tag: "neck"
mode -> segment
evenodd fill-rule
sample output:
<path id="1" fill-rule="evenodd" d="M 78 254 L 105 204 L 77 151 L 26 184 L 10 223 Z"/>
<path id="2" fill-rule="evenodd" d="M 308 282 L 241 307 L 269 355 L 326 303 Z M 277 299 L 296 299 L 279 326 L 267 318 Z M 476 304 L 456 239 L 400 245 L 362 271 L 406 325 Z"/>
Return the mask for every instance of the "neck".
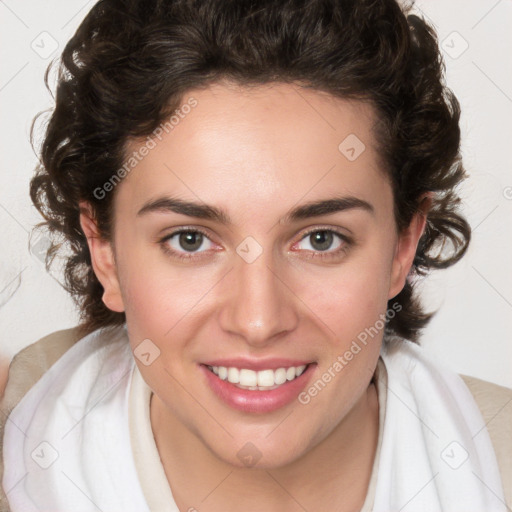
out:
<path id="1" fill-rule="evenodd" d="M 177 422 L 156 395 L 152 395 L 151 406 L 151 424 L 164 469 L 177 505 L 181 511 L 198 510 L 212 512 L 232 510 L 234 504 L 241 510 L 248 512 L 264 510 L 268 511 L 327 510 L 360 511 L 366 497 L 377 446 L 379 425 L 379 407 L 375 385 L 373 381 L 345 418 L 323 441 L 294 462 L 278 468 L 266 469 L 234 467 L 213 455 L 196 436 Z"/>

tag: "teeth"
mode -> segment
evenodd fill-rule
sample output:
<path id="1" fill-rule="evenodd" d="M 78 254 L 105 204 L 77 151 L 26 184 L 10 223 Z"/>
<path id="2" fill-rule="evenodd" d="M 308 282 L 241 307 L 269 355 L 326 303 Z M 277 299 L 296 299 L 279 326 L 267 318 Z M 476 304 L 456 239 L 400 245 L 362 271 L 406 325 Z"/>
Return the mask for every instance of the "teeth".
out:
<path id="1" fill-rule="evenodd" d="M 240 372 L 237 368 L 231 367 L 228 369 L 227 376 L 227 380 L 232 383 L 236 384 L 240 382 Z"/>
<path id="2" fill-rule="evenodd" d="M 272 370 L 266 370 L 262 371 L 257 372 L 257 382 L 258 386 L 262 386 L 269 387 L 275 385 L 274 371 Z"/>
<path id="3" fill-rule="evenodd" d="M 287 381 L 287 372 L 285 368 L 280 368 L 274 372 L 274 378 L 275 384 L 280 385 Z"/>
<path id="4" fill-rule="evenodd" d="M 226 379 L 228 375 L 228 371 L 226 367 L 219 367 L 218 370 L 218 375 L 220 379 L 224 380 Z"/>
<path id="5" fill-rule="evenodd" d="M 256 372 L 252 370 L 246 369 L 241 369 L 239 375 L 239 383 L 244 386 L 257 386 L 258 384 L 258 374 L 261 372 Z"/>
<path id="6" fill-rule="evenodd" d="M 254 390 L 266 390 L 273 389 L 300 376 L 304 371 L 307 365 L 302 365 L 297 367 L 281 368 L 275 370 L 269 369 L 258 371 L 247 369 L 241 369 L 234 367 L 213 366 L 208 368 L 222 380 L 226 380 L 231 383 L 236 385 L 240 388 Z"/>

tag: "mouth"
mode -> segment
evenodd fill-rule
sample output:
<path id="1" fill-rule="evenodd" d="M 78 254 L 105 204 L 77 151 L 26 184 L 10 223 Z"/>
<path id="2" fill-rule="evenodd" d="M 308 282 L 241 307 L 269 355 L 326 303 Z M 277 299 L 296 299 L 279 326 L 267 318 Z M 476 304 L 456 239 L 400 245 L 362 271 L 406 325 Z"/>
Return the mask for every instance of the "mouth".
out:
<path id="1" fill-rule="evenodd" d="M 292 403 L 309 382 L 317 365 L 315 362 L 305 364 L 293 365 L 284 365 L 277 368 L 262 368 L 257 370 L 236 366 L 225 366 L 210 364 L 198 364 L 205 377 L 208 386 L 223 403 L 239 411 L 253 413 L 270 413 Z"/>
<path id="2" fill-rule="evenodd" d="M 215 374 L 219 379 L 229 382 L 238 388 L 253 391 L 267 391 L 276 389 L 286 383 L 294 380 L 302 375 L 311 362 L 307 365 L 282 367 L 275 370 L 271 369 L 266 369 L 257 371 L 244 368 L 220 366 L 213 366 L 207 365 L 208 370 Z"/>

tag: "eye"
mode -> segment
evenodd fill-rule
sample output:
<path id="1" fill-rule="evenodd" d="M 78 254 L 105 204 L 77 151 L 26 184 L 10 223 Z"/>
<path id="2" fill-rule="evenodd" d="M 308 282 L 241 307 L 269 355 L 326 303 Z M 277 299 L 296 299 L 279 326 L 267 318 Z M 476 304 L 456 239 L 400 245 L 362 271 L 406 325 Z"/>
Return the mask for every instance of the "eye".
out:
<path id="1" fill-rule="evenodd" d="M 201 257 L 205 253 L 212 249 L 214 245 L 206 233 L 198 229 L 183 229 L 177 230 L 167 235 L 159 241 L 164 252 L 177 259 L 189 259 Z M 331 229 L 316 229 L 305 234 L 301 240 L 295 244 L 300 250 L 304 250 L 310 253 L 309 258 L 334 258 L 339 257 L 345 253 L 351 244 L 351 240 L 346 236 Z"/>
<path id="2" fill-rule="evenodd" d="M 300 249 L 313 252 L 312 257 L 335 257 L 346 251 L 350 244 L 350 240 L 345 236 L 333 230 L 325 229 L 317 229 L 306 234 L 296 245 Z"/>
<path id="3" fill-rule="evenodd" d="M 160 242 L 166 251 L 179 258 L 186 258 L 193 257 L 192 255 L 196 253 L 202 253 L 212 248 L 213 244 L 206 234 L 196 229 L 190 229 L 184 230 L 176 231 L 164 237 Z"/>

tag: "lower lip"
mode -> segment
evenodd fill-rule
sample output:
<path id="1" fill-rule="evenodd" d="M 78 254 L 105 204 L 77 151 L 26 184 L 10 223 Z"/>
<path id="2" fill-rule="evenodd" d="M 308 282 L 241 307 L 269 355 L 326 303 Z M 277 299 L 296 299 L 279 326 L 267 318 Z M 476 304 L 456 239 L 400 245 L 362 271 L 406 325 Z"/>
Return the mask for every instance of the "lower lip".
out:
<path id="1" fill-rule="evenodd" d="M 205 375 L 208 383 L 213 392 L 227 404 L 231 407 L 244 412 L 257 413 L 269 413 L 287 405 L 295 400 L 299 394 L 306 386 L 315 368 L 316 364 L 309 364 L 303 373 L 292 381 L 288 381 L 277 388 L 265 391 L 251 390 L 241 389 L 229 382 L 222 380 L 205 366 L 201 363 L 200 368 Z"/>

